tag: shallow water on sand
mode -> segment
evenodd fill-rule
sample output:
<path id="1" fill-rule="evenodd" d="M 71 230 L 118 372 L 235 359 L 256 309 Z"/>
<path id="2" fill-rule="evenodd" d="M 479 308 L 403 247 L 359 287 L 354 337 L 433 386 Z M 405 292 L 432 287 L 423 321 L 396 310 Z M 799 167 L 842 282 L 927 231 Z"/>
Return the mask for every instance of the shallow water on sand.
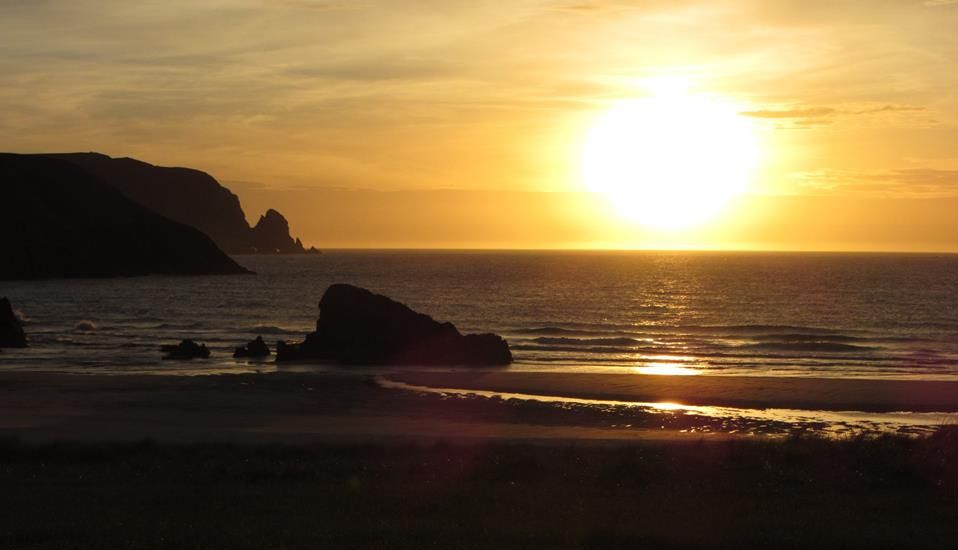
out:
<path id="1" fill-rule="evenodd" d="M 463 331 L 495 331 L 507 337 L 514 352 L 517 370 L 567 370 L 654 373 L 944 379 L 958 379 L 958 255 L 819 254 L 635 252 L 340 252 L 314 256 L 238 257 L 239 262 L 257 272 L 256 276 L 152 277 L 122 279 L 0 282 L 0 295 L 8 295 L 24 317 L 31 347 L 26 350 L 5 350 L 0 357 L 0 369 L 108 373 L 125 372 L 183 374 L 276 370 L 275 363 L 232 360 L 232 348 L 260 334 L 268 341 L 299 339 L 315 325 L 318 301 L 328 284 L 346 281 L 385 294 L 439 319 L 452 321 Z M 174 364 L 160 360 L 159 344 L 190 338 L 209 344 L 214 354 L 210 360 Z"/>
<path id="2" fill-rule="evenodd" d="M 630 409 L 650 415 L 696 417 L 724 420 L 716 429 L 715 425 L 690 423 L 682 432 L 719 433 L 742 433 L 748 435 L 786 435 L 800 428 L 806 431 L 830 436 L 843 437 L 867 434 L 927 435 L 934 432 L 941 426 L 958 424 L 958 413 L 901 411 L 889 412 L 838 411 L 776 408 L 745 408 L 714 406 L 700 406 L 669 402 L 650 402 L 581 398 L 509 392 L 423 386 L 377 377 L 377 384 L 384 388 L 469 399 L 478 398 L 548 403 L 564 407 L 579 406 L 595 410 Z M 622 428 L 632 428 L 627 423 Z"/>

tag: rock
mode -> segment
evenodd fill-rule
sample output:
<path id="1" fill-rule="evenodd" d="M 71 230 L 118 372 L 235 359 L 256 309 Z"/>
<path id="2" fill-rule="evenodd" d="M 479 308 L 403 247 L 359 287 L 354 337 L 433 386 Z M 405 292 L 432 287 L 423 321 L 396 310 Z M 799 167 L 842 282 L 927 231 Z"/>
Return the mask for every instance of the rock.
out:
<path id="1" fill-rule="evenodd" d="M 5 297 L 0 298 L 0 348 L 21 348 L 26 347 L 26 337 L 19 320 L 14 312 L 10 301 Z"/>
<path id="2" fill-rule="evenodd" d="M 251 341 L 247 344 L 245 346 L 237 347 L 233 356 L 235 358 L 258 358 L 270 356 L 271 352 L 268 346 L 264 341 L 261 336 L 257 336 L 256 339 Z"/>
<path id="3" fill-rule="evenodd" d="M 361 288 L 345 284 L 334 284 L 327 289 L 319 304 L 320 314 L 315 332 L 308 334 L 302 344 L 277 343 L 277 361 L 298 360 L 326 360 L 349 364 L 378 365 L 507 365 L 513 360 L 507 342 L 495 334 L 462 335 L 451 322 L 441 323 L 424 314 L 416 312 L 403 304 Z"/>
<path id="4" fill-rule="evenodd" d="M 246 254 L 258 252 L 275 253 L 278 249 L 285 253 L 305 253 L 302 245 L 296 247 L 289 234 L 289 229 L 285 219 L 275 211 L 267 211 L 267 231 L 250 228 L 238 197 L 208 173 L 189 168 L 156 166 L 133 158 L 114 158 L 98 153 L 63 153 L 45 155 L 75 164 L 92 174 L 130 199 L 170 219 L 195 228 L 206 234 L 222 249 L 230 254 Z M 274 225 L 270 212 L 274 212 L 283 223 Z"/>
<path id="5" fill-rule="evenodd" d="M 161 351 L 165 353 L 164 360 L 188 360 L 196 358 L 209 358 L 210 352 L 206 346 L 202 344 L 196 344 L 192 339 L 186 339 L 181 341 L 178 345 L 165 345 L 161 346 Z"/>
<path id="6" fill-rule="evenodd" d="M 218 248 L 210 238 L 195 228 L 173 221 L 132 201 L 81 168 L 65 161 L 40 155 L 0 154 L 0 251 L 0 279 L 26 279 L 68 277 L 100 277 L 157 274 L 182 275 L 250 273 Z"/>
<path id="7" fill-rule="evenodd" d="M 257 223 L 251 230 L 252 243 L 255 253 L 272 254 L 306 253 L 300 239 L 293 239 L 290 235 L 288 222 L 282 214 L 270 208 L 264 215 L 260 217 Z"/>

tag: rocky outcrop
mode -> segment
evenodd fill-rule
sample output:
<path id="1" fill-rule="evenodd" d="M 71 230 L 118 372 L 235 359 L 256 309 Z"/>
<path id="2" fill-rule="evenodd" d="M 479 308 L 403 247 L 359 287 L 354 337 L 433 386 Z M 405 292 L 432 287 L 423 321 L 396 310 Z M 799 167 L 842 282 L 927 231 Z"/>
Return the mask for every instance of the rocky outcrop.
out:
<path id="1" fill-rule="evenodd" d="M 258 337 L 244 346 L 237 347 L 233 355 L 234 358 L 261 358 L 271 356 L 271 351 L 268 346 L 264 341 L 261 336 L 257 336 Z"/>
<path id="2" fill-rule="evenodd" d="M 5 297 L 0 298 L 0 348 L 21 348 L 26 347 L 26 337 L 20 322 L 15 313 L 9 300 Z"/>
<path id="3" fill-rule="evenodd" d="M 188 360 L 196 358 L 208 358 L 210 355 L 210 351 L 205 345 L 196 343 L 190 339 L 186 339 L 175 345 L 164 345 L 160 347 L 161 351 L 167 355 L 162 356 L 164 360 Z"/>
<path id="4" fill-rule="evenodd" d="M 221 249 L 231 254 L 264 253 L 306 253 L 301 243 L 291 238 L 286 219 L 271 209 L 255 228 L 250 228 L 240 204 L 239 198 L 210 175 L 196 169 L 156 166 L 132 158 L 114 158 L 96 153 L 66 153 L 45 155 L 70 162 L 81 167 L 136 202 L 173 220 L 196 228 L 210 237 Z M 265 219 L 266 225 L 259 230 Z"/>
<path id="5" fill-rule="evenodd" d="M 0 279 L 31 279 L 35 278 L 125 276 L 152 274 L 231 274 L 248 272 L 218 248 L 210 238 L 195 228 L 168 219 L 134 202 L 74 164 L 46 156 L 0 154 Z"/>
<path id="6" fill-rule="evenodd" d="M 288 222 L 282 214 L 270 208 L 264 215 L 260 217 L 257 223 L 251 230 L 251 243 L 256 253 L 279 254 L 301 253 L 305 252 L 303 245 L 299 239 L 293 239 L 290 235 Z"/>
<path id="7" fill-rule="evenodd" d="M 494 334 L 462 335 L 451 322 L 441 323 L 424 314 L 416 312 L 403 304 L 361 288 L 345 284 L 336 284 L 329 287 L 319 303 L 320 313 L 315 332 L 309 334 L 301 344 L 287 344 L 281 341 L 277 346 L 277 360 L 325 360 L 348 364 L 377 365 L 507 365 L 513 360 L 506 340 Z"/>

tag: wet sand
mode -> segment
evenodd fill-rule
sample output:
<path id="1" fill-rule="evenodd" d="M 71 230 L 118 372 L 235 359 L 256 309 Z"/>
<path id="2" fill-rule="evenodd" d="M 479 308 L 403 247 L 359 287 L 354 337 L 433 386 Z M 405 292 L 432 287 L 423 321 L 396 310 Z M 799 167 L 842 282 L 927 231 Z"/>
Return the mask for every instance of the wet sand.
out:
<path id="1" fill-rule="evenodd" d="M 466 389 L 602 400 L 681 403 L 686 405 L 732 407 L 757 409 L 772 408 L 841 411 L 889 412 L 900 411 L 925 412 L 958 412 L 958 381 L 877 380 L 855 379 L 826 379 L 766 377 L 677 376 L 564 373 L 502 372 L 408 373 L 389 375 L 389 379 L 420 386 Z"/>
<path id="2" fill-rule="evenodd" d="M 798 422 L 778 417 L 759 418 L 742 415 L 716 415 L 609 404 L 551 402 L 470 395 L 443 395 L 381 386 L 372 374 L 282 373 L 199 376 L 103 376 L 0 372 L 0 436 L 34 442 L 67 441 L 103 442 L 149 440 L 182 443 L 209 442 L 298 444 L 321 442 L 414 441 L 482 441 L 497 440 L 551 443 L 624 443 L 641 440 L 695 440 L 706 435 L 712 439 L 827 431 L 852 434 L 861 431 L 812 417 Z M 958 387 L 955 383 L 710 377 L 683 377 L 485 372 L 481 373 L 412 373 L 388 375 L 388 379 L 418 385 L 624 401 L 663 402 L 748 408 L 761 407 L 879 411 L 907 410 L 958 411 Z M 893 429 L 903 433 L 919 433 L 906 426 Z M 882 431 L 878 425 L 865 430 Z"/>
<path id="3" fill-rule="evenodd" d="M 212 442 L 274 444 L 458 441 L 464 443 L 493 440 L 505 440 L 550 443 L 584 442 L 588 443 L 691 439 L 701 437 L 688 429 L 720 422 L 709 419 L 671 420 L 666 423 L 656 416 L 638 412 L 626 422 L 619 413 L 587 408 L 576 412 L 533 403 L 511 403 L 487 399 L 444 399 L 438 396 L 380 388 L 371 376 L 316 374 L 282 374 L 193 376 L 99 376 L 25 373 L 1 373 L 0 378 L 0 436 L 36 443 L 56 441 L 111 442 L 148 440 L 176 443 L 207 443 Z M 713 432 L 712 438 L 729 437 Z"/>

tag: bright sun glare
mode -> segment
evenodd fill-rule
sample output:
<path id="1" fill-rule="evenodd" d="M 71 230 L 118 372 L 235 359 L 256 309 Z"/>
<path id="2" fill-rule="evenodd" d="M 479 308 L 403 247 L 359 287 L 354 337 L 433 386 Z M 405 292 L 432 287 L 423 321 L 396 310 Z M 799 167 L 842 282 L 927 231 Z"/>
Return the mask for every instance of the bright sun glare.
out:
<path id="1" fill-rule="evenodd" d="M 730 102 L 714 97 L 690 92 L 686 80 L 665 78 L 647 82 L 644 86 L 651 94 L 645 98 L 619 102 L 598 118 L 586 137 L 582 160 L 582 176 L 587 189 L 606 195 L 622 215 L 641 224 L 660 229 L 682 229 L 702 223 L 717 215 L 731 198 L 747 189 L 758 162 L 759 152 L 758 140 L 751 125 Z"/>

